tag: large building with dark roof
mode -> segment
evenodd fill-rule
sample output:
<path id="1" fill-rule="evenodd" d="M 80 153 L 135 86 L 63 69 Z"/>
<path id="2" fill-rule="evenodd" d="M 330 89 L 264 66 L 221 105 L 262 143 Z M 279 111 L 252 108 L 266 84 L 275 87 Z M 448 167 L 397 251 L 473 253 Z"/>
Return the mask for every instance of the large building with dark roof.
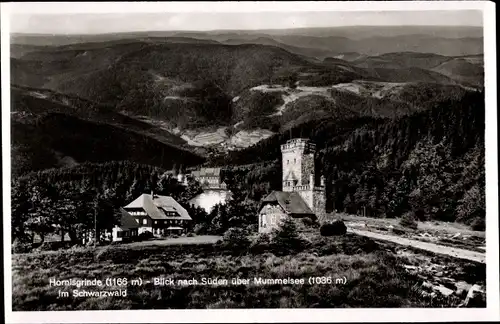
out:
<path id="1" fill-rule="evenodd" d="M 143 194 L 127 205 L 122 208 L 122 218 L 121 225 L 116 227 L 113 231 L 113 240 L 137 233 L 137 235 L 147 231 L 151 232 L 154 236 L 161 236 L 171 234 L 180 234 L 186 232 L 192 220 L 186 209 L 181 206 L 176 200 L 169 196 L 163 196 L 152 194 Z"/>
<path id="2" fill-rule="evenodd" d="M 312 219 L 322 220 L 326 213 L 325 208 L 326 199 L 324 177 L 322 176 L 319 184 L 315 184 L 315 164 L 314 160 L 315 150 L 315 145 L 308 140 L 308 139 L 291 139 L 281 146 L 282 156 L 282 191 L 274 191 L 262 200 L 259 211 L 259 232 L 264 233 L 269 232 L 278 227 L 282 219 L 287 217 L 300 218 L 308 217 Z"/>
<path id="3" fill-rule="evenodd" d="M 226 189 L 226 184 L 222 181 L 221 176 L 221 167 L 215 168 L 202 168 L 191 173 L 191 176 L 201 184 L 203 188 L 210 189 Z"/>

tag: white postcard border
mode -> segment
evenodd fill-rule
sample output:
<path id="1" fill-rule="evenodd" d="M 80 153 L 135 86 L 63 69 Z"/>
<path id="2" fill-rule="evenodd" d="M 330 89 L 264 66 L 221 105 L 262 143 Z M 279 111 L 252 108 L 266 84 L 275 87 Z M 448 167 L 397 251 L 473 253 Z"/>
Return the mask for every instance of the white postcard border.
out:
<path id="1" fill-rule="evenodd" d="M 209 3 L 205 2 L 161 3 L 156 2 L 98 3 L 1 3 L 2 118 L 2 150 L 4 242 L 11 243 L 10 202 L 11 165 L 10 152 L 10 90 L 9 17 L 16 13 L 105 13 L 170 11 L 174 12 L 213 12 L 314 11 L 334 10 L 341 11 L 370 11 L 451 10 L 483 10 L 486 112 L 486 181 L 487 293 L 487 308 L 481 309 L 287 309 L 201 310 L 147 310 L 12 312 L 12 271 L 10 244 L 4 244 L 4 288 L 6 323 L 59 323 L 106 322 L 110 323 L 129 322 L 145 323 L 170 322 L 308 322 L 356 321 L 361 322 L 385 321 L 389 322 L 410 321 L 422 322 L 431 321 L 467 321 L 500 320 L 499 278 L 498 239 L 498 186 L 496 86 L 496 46 L 495 3 L 485 1 L 413 1 L 401 2 L 395 1 L 381 2 L 367 1 L 361 2 L 223 2 Z"/>

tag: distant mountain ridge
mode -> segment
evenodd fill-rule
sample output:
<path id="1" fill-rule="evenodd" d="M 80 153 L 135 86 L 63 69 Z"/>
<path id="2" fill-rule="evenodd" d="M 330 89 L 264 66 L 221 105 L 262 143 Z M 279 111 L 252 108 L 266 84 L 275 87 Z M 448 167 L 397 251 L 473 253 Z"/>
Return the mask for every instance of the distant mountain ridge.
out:
<path id="1" fill-rule="evenodd" d="M 339 121 L 356 118 L 374 118 L 395 119 L 431 108 L 436 104 L 451 98 L 455 100 L 484 87 L 483 58 L 477 48 L 482 47 L 482 39 L 475 29 L 459 29 L 453 37 L 451 28 L 432 35 L 423 33 L 435 30 L 408 28 L 400 32 L 388 32 L 387 28 L 370 30 L 362 27 L 351 29 L 324 29 L 296 34 L 278 30 L 267 34 L 258 31 L 240 32 L 162 32 L 92 35 L 14 35 L 11 55 L 12 89 L 15 105 L 12 117 L 20 135 L 23 130 L 43 135 L 52 146 L 62 145 L 63 149 L 37 153 L 54 165 L 70 144 L 57 142 L 48 125 L 63 132 L 69 131 L 65 123 L 71 124 L 82 133 L 66 137 L 85 146 L 95 140 L 86 132 L 87 128 L 114 140 L 124 137 L 125 146 L 134 147 L 143 143 L 169 152 L 186 151 L 185 156 L 199 162 L 209 155 L 248 146 L 272 135 L 313 121 L 331 118 Z M 130 156 L 140 163 L 164 164 L 147 152 L 142 152 L 143 157 Z M 107 158 L 126 157 L 125 152 L 109 148 L 102 153 Z M 78 162 L 92 160 L 90 150 L 80 156 L 66 155 Z M 21 148 L 34 154 L 36 145 L 24 138 Z"/>
<path id="2" fill-rule="evenodd" d="M 289 46 L 305 47 L 315 51 L 326 50 L 339 54 L 343 52 L 357 52 L 369 55 L 378 55 L 390 52 L 412 51 L 432 53 L 453 56 L 483 54 L 483 31 L 481 27 L 467 26 L 396 26 L 347 26 L 343 27 L 309 28 L 265 30 L 226 30 L 204 31 L 156 31 L 116 33 L 93 35 L 55 35 L 33 34 L 13 34 L 11 43 L 16 44 L 54 46 L 88 42 L 106 42 L 127 39 L 180 37 L 194 39 L 200 39 L 224 42 L 231 39 L 248 42 L 250 39 L 269 38 Z"/>

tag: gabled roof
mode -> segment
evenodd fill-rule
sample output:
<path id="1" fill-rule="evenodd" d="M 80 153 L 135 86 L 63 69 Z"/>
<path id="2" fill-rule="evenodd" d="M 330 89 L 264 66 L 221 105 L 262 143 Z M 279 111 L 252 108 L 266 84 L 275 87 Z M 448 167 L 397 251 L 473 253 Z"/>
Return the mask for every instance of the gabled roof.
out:
<path id="1" fill-rule="evenodd" d="M 314 214 L 304 201 L 300 195 L 296 192 L 272 191 L 267 197 L 262 200 L 261 206 L 267 203 L 277 203 L 283 208 L 286 213 L 291 214 L 306 214 L 310 215 Z"/>
<path id="2" fill-rule="evenodd" d="M 121 215 L 121 219 L 120 226 L 122 229 L 127 229 L 138 228 L 141 226 L 132 215 L 130 215 L 127 211 L 122 208 L 120 208 Z"/>
<path id="3" fill-rule="evenodd" d="M 177 202 L 173 198 L 169 196 L 162 196 L 154 195 L 154 199 L 150 194 L 143 194 L 126 206 L 123 209 L 141 208 L 147 213 L 150 218 L 155 219 L 162 220 L 171 219 L 192 220 L 187 211 Z M 160 207 L 169 210 L 176 211 L 180 216 L 169 216 L 165 215 L 164 211 Z"/>
<path id="4" fill-rule="evenodd" d="M 200 170 L 194 171 L 192 173 L 193 176 L 198 177 L 219 177 L 220 175 L 221 169 L 220 167 L 218 168 L 201 168 Z"/>
<path id="5" fill-rule="evenodd" d="M 286 176 L 284 180 L 287 181 L 297 181 L 298 179 L 294 172 L 292 171 L 290 171 Z"/>

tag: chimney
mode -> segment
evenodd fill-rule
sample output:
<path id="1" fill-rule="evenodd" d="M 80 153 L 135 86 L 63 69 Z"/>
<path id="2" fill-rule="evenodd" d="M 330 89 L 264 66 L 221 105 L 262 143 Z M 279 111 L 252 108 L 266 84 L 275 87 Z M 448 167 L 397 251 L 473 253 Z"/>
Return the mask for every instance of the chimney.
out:
<path id="1" fill-rule="evenodd" d="M 314 175 L 312 172 L 310 175 L 310 179 L 309 186 L 310 184 L 310 189 L 313 189 L 314 187 Z"/>

